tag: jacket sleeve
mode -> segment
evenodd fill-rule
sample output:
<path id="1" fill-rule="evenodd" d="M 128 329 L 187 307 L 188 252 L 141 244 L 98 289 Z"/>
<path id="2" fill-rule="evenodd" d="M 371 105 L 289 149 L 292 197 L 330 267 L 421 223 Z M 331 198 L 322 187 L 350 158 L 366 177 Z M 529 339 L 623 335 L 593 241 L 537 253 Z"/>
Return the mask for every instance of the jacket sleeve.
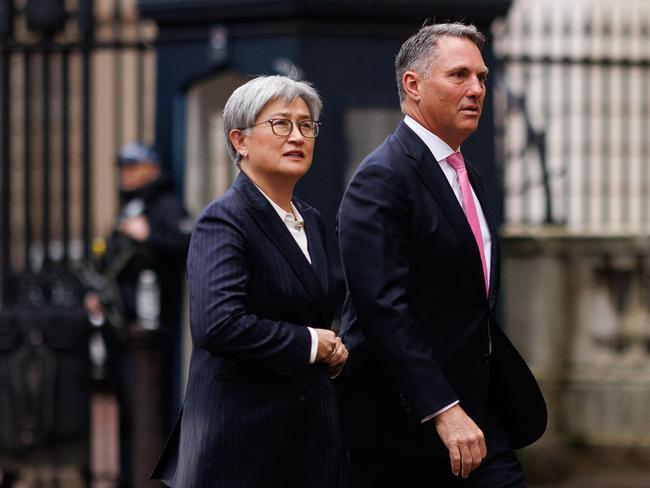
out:
<path id="1" fill-rule="evenodd" d="M 188 273 L 190 300 L 191 330 L 195 344 L 218 356 L 260 361 L 280 368 L 308 367 L 311 342 L 311 337 L 306 326 L 281 321 L 275 321 L 256 316 L 247 309 L 246 287 L 250 273 L 250 264 L 248 256 L 248 240 L 245 234 L 242 215 L 217 202 L 201 215 L 193 231 L 188 258 Z"/>
<path id="2" fill-rule="evenodd" d="M 459 399 L 448 382 L 435 359 L 434 354 L 419 329 L 423 324 L 416 325 L 409 310 L 408 298 L 409 276 L 411 263 L 409 253 L 415 242 L 409 242 L 410 202 L 408 188 L 400 176 L 386 166 L 369 163 L 356 174 L 345 193 L 339 213 L 338 229 L 341 254 L 349 296 L 365 338 L 382 365 L 395 390 L 410 405 L 409 414 L 419 421 Z M 432 317 L 427 327 L 435 327 L 435 317 Z"/>

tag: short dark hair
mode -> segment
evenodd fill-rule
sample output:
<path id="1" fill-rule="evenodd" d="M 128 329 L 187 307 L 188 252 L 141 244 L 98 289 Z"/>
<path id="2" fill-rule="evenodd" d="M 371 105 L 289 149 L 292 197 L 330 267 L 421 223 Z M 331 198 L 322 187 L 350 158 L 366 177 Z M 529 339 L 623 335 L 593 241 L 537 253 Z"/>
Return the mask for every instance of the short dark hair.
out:
<path id="1" fill-rule="evenodd" d="M 447 36 L 470 39 L 480 50 L 484 45 L 486 40 L 484 35 L 474 26 L 457 22 L 428 25 L 423 27 L 416 33 L 406 40 L 401 47 L 395 61 L 396 78 L 400 102 L 404 101 L 406 97 L 402 82 L 405 71 L 414 71 L 426 79 L 429 75 L 431 68 L 436 58 L 438 41 L 443 37 Z"/>

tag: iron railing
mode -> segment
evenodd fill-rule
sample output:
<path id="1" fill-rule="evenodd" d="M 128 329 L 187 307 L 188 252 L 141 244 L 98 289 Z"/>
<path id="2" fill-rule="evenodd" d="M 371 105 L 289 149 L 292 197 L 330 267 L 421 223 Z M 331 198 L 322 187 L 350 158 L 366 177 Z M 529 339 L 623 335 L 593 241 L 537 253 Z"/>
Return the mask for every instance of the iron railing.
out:
<path id="1" fill-rule="evenodd" d="M 505 22 L 494 27 L 496 51 L 501 63 L 501 96 L 497 96 L 497 125 L 501 126 L 500 156 L 505 193 L 505 223 L 515 227 L 560 224 L 573 233 L 647 233 L 650 229 L 650 142 L 650 4 L 638 2 L 631 8 L 625 4 L 601 2 L 560 2 L 552 0 L 544 3 L 516 2 Z"/>
<path id="2" fill-rule="evenodd" d="M 96 220 L 114 214 L 114 200 L 97 202 L 96 191 L 114 187 L 112 179 L 97 187 L 95 171 L 107 174 L 105 167 L 113 161 L 115 149 L 128 140 L 151 140 L 153 133 L 153 52 L 147 25 L 138 21 L 133 12 L 125 14 L 127 3 L 114 0 L 79 0 L 56 27 L 33 31 L 26 26 L 41 25 L 29 18 L 31 4 L 36 12 L 48 11 L 48 5 L 64 4 L 55 0 L 32 0 L 25 2 L 8 1 L 0 13 L 0 24 L 11 27 L 0 30 L 0 121 L 0 158 L 2 181 L 0 197 L 0 268 L 4 292 L 9 277 L 16 273 L 35 273 L 53 266 L 67 268 L 73 262 L 83 261 L 88 257 Z M 113 102 L 109 109 L 97 110 L 98 104 L 109 96 Z M 39 22 L 47 24 L 47 19 L 39 18 Z"/>

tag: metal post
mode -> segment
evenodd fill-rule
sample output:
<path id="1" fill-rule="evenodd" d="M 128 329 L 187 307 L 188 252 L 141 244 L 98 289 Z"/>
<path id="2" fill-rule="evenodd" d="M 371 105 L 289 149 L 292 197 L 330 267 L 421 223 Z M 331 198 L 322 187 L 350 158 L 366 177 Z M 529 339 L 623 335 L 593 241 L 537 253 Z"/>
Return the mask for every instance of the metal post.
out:
<path id="1" fill-rule="evenodd" d="M 24 89 L 23 87 L 24 96 L 23 155 L 24 177 L 24 216 L 24 250 L 25 256 L 24 271 L 31 270 L 31 263 L 29 259 L 30 249 L 33 241 L 32 216 L 31 208 L 32 200 L 32 141 L 29 136 L 32 132 L 32 58 L 30 50 L 25 50 L 23 53 Z"/>
<path id="2" fill-rule="evenodd" d="M 2 181 L 2 209 L 0 210 L 1 220 L 1 258 L 2 288 L 3 298 L 6 293 L 8 277 L 10 273 L 10 261 L 11 228 L 10 217 L 11 187 L 11 169 L 10 107 L 11 103 L 10 74 L 10 52 L 7 46 L 3 44 L 1 54 L 1 94 L 2 126 L 0 136 L 2 138 L 1 149 Z"/>
<path id="3" fill-rule="evenodd" d="M 63 253 L 62 258 L 63 266 L 67 268 L 69 255 L 70 225 L 69 215 L 70 201 L 70 177 L 69 173 L 70 163 L 69 132 L 70 128 L 69 105 L 70 101 L 69 92 L 69 51 L 64 49 L 61 62 L 62 82 L 62 129 L 61 133 L 62 147 L 62 228 L 62 239 Z"/>
<path id="4" fill-rule="evenodd" d="M 132 414 L 133 440 L 132 450 L 134 455 L 132 473 L 132 486 L 156 488 L 160 483 L 148 480 L 152 468 L 155 464 L 163 445 L 163 419 L 161 413 L 161 407 L 167 399 L 162 396 L 162 385 L 169 379 L 163 377 L 164 336 L 160 329 L 153 330 L 143 327 L 140 322 L 136 322 L 130 330 L 130 341 L 134 359 L 134 371 L 133 392 L 129 396 L 133 402 Z"/>
<path id="5" fill-rule="evenodd" d="M 50 241 L 51 194 L 50 189 L 51 160 L 50 153 L 51 149 L 50 138 L 50 121 L 51 113 L 50 90 L 50 52 L 44 48 L 42 55 L 43 59 L 42 87 L 43 105 L 42 109 L 43 115 L 42 125 L 43 135 L 42 157 L 43 173 L 43 202 L 42 207 L 43 211 L 42 232 L 43 254 L 43 267 L 47 267 L 50 261 L 49 249 Z"/>
<path id="6" fill-rule="evenodd" d="M 83 45 L 82 52 L 82 123 L 81 127 L 82 133 L 82 153 L 81 157 L 82 163 L 82 224 L 83 246 L 83 256 L 87 261 L 90 257 L 92 204 L 91 197 L 91 135 L 92 131 L 91 116 L 91 49 L 88 41 L 86 40 Z"/>

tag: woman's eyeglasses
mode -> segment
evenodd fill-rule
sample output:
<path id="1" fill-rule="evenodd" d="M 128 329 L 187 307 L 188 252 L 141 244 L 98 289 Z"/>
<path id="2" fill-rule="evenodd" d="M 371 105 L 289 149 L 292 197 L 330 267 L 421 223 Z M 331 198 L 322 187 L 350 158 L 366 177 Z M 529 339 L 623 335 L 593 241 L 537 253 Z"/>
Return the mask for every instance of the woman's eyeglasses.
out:
<path id="1" fill-rule="evenodd" d="M 282 118 L 270 119 L 239 130 L 243 130 L 268 123 L 270 124 L 273 133 L 278 136 L 287 136 L 291 134 L 293 130 L 294 124 L 291 120 Z M 315 138 L 318 134 L 321 123 L 313 120 L 303 120 L 296 123 L 300 133 L 305 137 L 310 138 Z"/>

